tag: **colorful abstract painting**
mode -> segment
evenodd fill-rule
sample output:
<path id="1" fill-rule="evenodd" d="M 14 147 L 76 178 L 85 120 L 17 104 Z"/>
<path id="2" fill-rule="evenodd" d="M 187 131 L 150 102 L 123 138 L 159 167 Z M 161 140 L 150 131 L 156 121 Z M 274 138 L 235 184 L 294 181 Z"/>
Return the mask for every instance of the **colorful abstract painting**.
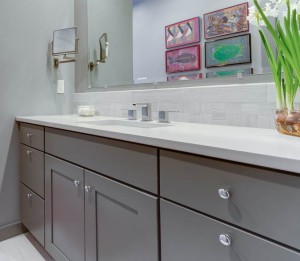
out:
<path id="1" fill-rule="evenodd" d="M 206 73 L 206 78 L 224 77 L 231 76 L 237 76 L 238 74 L 247 75 L 253 74 L 253 69 L 251 68 L 247 68 L 245 69 L 238 69 L 223 71 L 218 71 L 210 72 Z"/>
<path id="2" fill-rule="evenodd" d="M 217 67 L 238 64 L 251 63 L 251 39 L 250 34 L 243 35 L 209 42 L 205 43 L 205 68 L 213 67 Z"/>
<path id="3" fill-rule="evenodd" d="M 169 51 L 166 52 L 166 71 L 167 73 L 171 73 L 189 71 L 200 70 L 201 67 L 200 62 L 200 48 L 199 44 L 194 46 L 186 47 Z"/>
<path id="4" fill-rule="evenodd" d="M 246 18 L 248 14 L 248 2 L 241 4 L 230 7 L 209 13 L 204 15 L 203 19 L 204 21 L 204 34 L 206 39 L 238 33 L 249 31 L 249 23 Z"/>
<path id="5" fill-rule="evenodd" d="M 195 17 L 195 18 L 190 19 L 170 25 L 166 26 L 165 29 L 165 35 L 166 47 L 167 49 L 184 45 L 201 42 L 200 41 L 200 21 L 199 17 Z"/>
<path id="6" fill-rule="evenodd" d="M 195 74 L 190 74 L 180 75 L 168 76 L 167 81 L 178 81 L 191 80 L 195 80 L 202 79 L 202 73 L 200 73 Z"/>

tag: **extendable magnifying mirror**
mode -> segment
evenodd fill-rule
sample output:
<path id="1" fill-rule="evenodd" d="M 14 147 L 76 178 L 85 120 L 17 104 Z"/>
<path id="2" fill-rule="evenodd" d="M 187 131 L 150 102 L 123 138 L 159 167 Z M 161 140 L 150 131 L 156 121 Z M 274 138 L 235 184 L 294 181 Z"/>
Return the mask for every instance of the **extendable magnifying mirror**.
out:
<path id="1" fill-rule="evenodd" d="M 59 64 L 65 63 L 76 62 L 76 59 L 73 57 L 69 57 L 66 55 L 73 54 L 77 54 L 78 52 L 78 42 L 79 40 L 77 36 L 77 28 L 75 27 L 71 27 L 73 28 L 69 28 L 57 30 L 53 31 L 52 53 L 53 56 L 63 56 L 63 60 L 59 60 L 59 58 L 54 58 L 54 67 L 56 70 L 59 66 Z"/>
<path id="2" fill-rule="evenodd" d="M 107 33 L 105 33 L 99 38 L 100 54 L 100 59 L 95 62 L 97 63 L 91 62 L 89 63 L 89 67 L 90 71 L 93 71 L 95 67 L 101 63 L 106 63 L 106 61 L 109 56 L 109 44 L 108 37 Z"/>

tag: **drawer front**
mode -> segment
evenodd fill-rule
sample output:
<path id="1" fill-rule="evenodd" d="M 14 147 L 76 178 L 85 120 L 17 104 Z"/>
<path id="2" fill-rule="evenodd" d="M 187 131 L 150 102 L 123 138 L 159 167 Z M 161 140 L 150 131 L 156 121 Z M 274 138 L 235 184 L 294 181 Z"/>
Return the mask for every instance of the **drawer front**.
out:
<path id="1" fill-rule="evenodd" d="M 41 126 L 24 123 L 21 123 L 20 126 L 20 137 L 21 143 L 37 149 L 43 151 L 44 149 L 44 127 Z"/>
<path id="2" fill-rule="evenodd" d="M 281 261 L 285 260 L 292 261 L 296 261 L 300 260 L 300 254 L 288 249 L 232 227 L 216 221 L 199 214 L 163 200 L 161 200 L 161 239 L 162 261 L 200 261 L 198 260 L 213 261 L 219 260 L 226 261 Z"/>
<path id="3" fill-rule="evenodd" d="M 41 197 L 44 198 L 44 153 L 42 152 L 27 146 L 23 145 L 21 145 L 21 182 L 22 182 Z"/>
<path id="4" fill-rule="evenodd" d="M 252 231 L 278 241 L 294 247 L 300 249 L 300 228 L 299 224 L 300 208 L 300 177 L 284 174 L 279 172 L 264 170 L 257 168 L 230 163 L 184 154 L 166 151 L 161 151 L 160 165 L 161 185 L 161 196 L 189 207 L 216 217 Z M 219 194 L 220 189 L 221 195 L 228 199 L 221 198 Z"/>
<path id="5" fill-rule="evenodd" d="M 46 128 L 45 137 L 45 150 L 48 153 L 67 160 L 92 170 L 127 183 L 132 185 L 157 194 L 157 149 L 150 147 L 113 140 L 87 135 L 71 132 L 54 129 Z"/>
<path id="6" fill-rule="evenodd" d="M 44 200 L 32 191 L 22 184 L 21 185 L 21 221 L 24 225 L 40 243 L 44 246 Z"/>

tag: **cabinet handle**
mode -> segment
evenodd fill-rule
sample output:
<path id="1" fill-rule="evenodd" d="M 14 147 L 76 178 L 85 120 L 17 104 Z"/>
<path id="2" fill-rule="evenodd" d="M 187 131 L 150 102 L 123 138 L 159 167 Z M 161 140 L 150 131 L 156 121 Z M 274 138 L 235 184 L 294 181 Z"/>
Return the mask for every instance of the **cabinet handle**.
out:
<path id="1" fill-rule="evenodd" d="M 25 153 L 30 157 L 31 157 L 32 153 L 33 152 L 29 150 Z"/>
<path id="2" fill-rule="evenodd" d="M 28 193 L 27 196 L 28 199 L 31 199 L 33 195 L 34 194 Z"/>
<path id="3" fill-rule="evenodd" d="M 219 236 L 219 240 L 221 243 L 222 244 L 225 246 L 230 246 L 232 244 L 232 240 L 230 236 L 227 234 L 222 234 Z"/>
<path id="4" fill-rule="evenodd" d="M 218 195 L 219 193 L 220 198 L 225 199 L 230 199 L 231 195 L 230 191 L 227 189 L 221 188 L 223 189 L 219 189 L 218 191 Z"/>
<path id="5" fill-rule="evenodd" d="M 91 186 L 85 186 L 85 190 L 86 192 L 90 192 L 91 190 Z"/>
<path id="6" fill-rule="evenodd" d="M 76 180 L 74 180 L 74 184 L 77 188 L 80 184 L 80 181 Z"/>
<path id="7" fill-rule="evenodd" d="M 32 135 L 31 133 L 27 133 L 26 135 L 28 139 L 31 139 Z"/>

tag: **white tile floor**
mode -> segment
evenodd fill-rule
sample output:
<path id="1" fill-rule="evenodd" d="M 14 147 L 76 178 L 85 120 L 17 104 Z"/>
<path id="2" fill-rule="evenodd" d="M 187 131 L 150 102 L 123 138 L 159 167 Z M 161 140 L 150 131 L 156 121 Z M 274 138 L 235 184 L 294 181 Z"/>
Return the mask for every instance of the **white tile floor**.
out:
<path id="1" fill-rule="evenodd" d="M 30 236 L 28 236 L 24 234 L 17 236 L 7 240 L 0 242 L 0 261 L 47 261 L 51 259 L 49 259 L 42 256 L 33 245 Z"/>

